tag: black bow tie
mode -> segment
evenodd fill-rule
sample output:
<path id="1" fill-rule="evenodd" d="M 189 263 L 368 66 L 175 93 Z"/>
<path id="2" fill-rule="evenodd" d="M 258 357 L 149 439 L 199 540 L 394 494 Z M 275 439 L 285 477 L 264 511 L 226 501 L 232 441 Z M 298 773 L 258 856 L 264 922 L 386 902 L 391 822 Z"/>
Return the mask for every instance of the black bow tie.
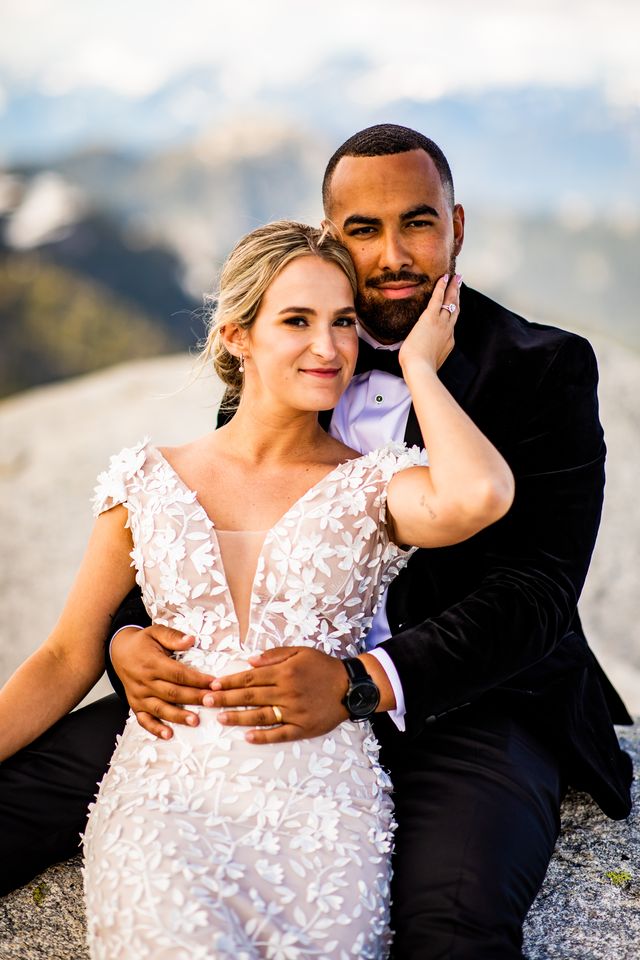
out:
<path id="1" fill-rule="evenodd" d="M 365 340 L 359 338 L 359 350 L 358 357 L 354 373 L 358 374 L 374 370 L 378 370 L 389 373 L 395 376 L 402 378 L 402 371 L 399 362 L 399 350 L 395 349 L 391 350 L 382 348 L 378 349 L 374 348 Z"/>

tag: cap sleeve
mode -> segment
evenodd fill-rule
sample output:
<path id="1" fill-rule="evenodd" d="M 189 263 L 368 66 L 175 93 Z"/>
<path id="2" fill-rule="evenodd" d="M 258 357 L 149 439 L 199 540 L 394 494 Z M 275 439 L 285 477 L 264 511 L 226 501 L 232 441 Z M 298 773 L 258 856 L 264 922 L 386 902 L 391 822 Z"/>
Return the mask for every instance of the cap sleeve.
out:
<path id="1" fill-rule="evenodd" d="M 403 443 L 394 443 L 375 452 L 378 456 L 378 464 L 381 474 L 380 490 L 376 501 L 379 542 L 382 549 L 381 563 L 383 583 L 387 583 L 396 576 L 408 561 L 417 548 L 413 547 L 405 549 L 390 540 L 387 522 L 387 494 L 389 483 L 395 474 L 412 467 L 429 465 L 426 451 L 417 446 L 408 447 Z"/>
<path id="2" fill-rule="evenodd" d="M 93 515 L 95 517 L 119 504 L 123 504 L 127 502 L 131 485 L 137 480 L 140 471 L 146 459 L 149 439 L 147 438 L 134 446 L 123 448 L 119 453 L 111 456 L 108 469 L 98 475 L 97 482 L 91 502 Z"/>

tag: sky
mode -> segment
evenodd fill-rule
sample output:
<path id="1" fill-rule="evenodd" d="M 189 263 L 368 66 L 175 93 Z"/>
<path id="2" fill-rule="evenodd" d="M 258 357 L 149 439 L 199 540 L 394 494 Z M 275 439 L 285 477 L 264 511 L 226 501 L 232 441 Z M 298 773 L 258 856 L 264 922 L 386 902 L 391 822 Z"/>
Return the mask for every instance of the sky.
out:
<path id="1" fill-rule="evenodd" d="M 615 105 L 640 107 L 639 5 L 636 0 L 481 0 L 460 0 L 448 4 L 422 0 L 326 0 L 316 5 L 293 0 L 108 0 L 2 0 L 0 16 L 0 113 L 13 85 L 59 95 L 84 86 L 95 86 L 134 98 L 150 94 L 174 75 L 197 66 L 219 70 L 223 91 L 231 102 L 245 103 L 266 87 L 289 88 L 320 69 L 324 61 L 337 56 L 363 56 L 371 62 L 368 70 L 346 94 L 356 102 L 380 105 L 406 95 L 425 100 L 456 93 L 532 85 L 566 88 L 598 86 Z"/>

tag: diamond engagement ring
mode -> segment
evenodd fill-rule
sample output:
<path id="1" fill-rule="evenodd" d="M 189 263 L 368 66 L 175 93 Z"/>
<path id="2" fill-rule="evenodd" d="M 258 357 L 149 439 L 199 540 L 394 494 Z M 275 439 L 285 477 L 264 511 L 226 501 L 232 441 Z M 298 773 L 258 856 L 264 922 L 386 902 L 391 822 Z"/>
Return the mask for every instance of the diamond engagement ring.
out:
<path id="1" fill-rule="evenodd" d="M 273 705 L 272 708 L 276 721 L 279 724 L 283 723 L 283 716 L 279 706 Z"/>
<path id="2" fill-rule="evenodd" d="M 443 304 L 441 308 L 442 309 L 447 311 L 452 315 L 455 313 L 456 309 L 456 305 L 452 303 L 450 304 Z"/>

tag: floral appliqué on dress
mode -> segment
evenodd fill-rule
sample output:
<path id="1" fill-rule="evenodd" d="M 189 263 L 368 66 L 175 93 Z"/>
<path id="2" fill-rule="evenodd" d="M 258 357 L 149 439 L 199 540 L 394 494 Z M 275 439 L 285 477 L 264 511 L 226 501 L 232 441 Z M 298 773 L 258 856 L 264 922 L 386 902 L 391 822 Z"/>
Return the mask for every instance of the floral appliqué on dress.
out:
<path id="1" fill-rule="evenodd" d="M 379 960 L 389 951 L 389 880 L 393 822 L 389 779 L 377 762 L 378 747 L 369 725 L 346 721 L 328 735 L 293 743 L 249 745 L 242 728 L 221 726 L 213 709 L 192 708 L 201 720 L 197 728 L 175 725 L 171 741 L 156 740 L 130 716 L 92 809 L 85 836 L 85 886 L 91 956 L 97 960 L 258 960 L 306 960 L 312 958 Z M 264 537 L 251 587 L 247 630 L 242 642 L 214 525 L 191 490 L 156 448 L 146 441 L 113 457 L 108 471 L 99 476 L 94 503 L 95 515 L 124 502 L 134 545 L 131 557 L 151 620 L 195 636 L 195 647 L 175 657 L 216 676 L 248 669 L 247 656 L 270 647 L 307 644 L 337 657 L 358 655 L 382 593 L 412 554 L 389 541 L 385 520 L 387 486 L 394 473 L 425 461 L 420 450 L 395 443 L 339 465 L 297 500 Z"/>

